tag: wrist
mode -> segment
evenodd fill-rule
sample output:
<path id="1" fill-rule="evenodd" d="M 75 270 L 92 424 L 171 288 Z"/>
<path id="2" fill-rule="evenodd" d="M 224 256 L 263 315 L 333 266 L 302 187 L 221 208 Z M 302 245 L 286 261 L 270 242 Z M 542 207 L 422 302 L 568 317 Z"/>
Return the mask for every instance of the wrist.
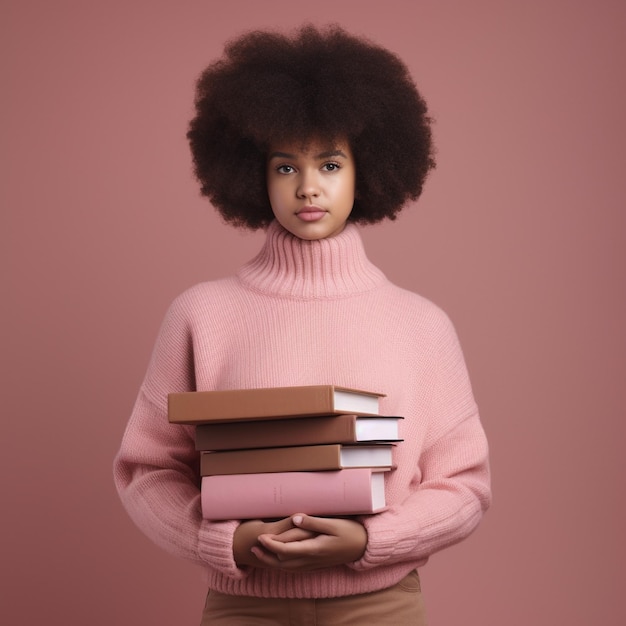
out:
<path id="1" fill-rule="evenodd" d="M 256 559 L 250 550 L 257 544 L 257 539 L 261 529 L 261 522 L 256 519 L 240 523 L 233 535 L 233 557 L 238 567 L 255 564 Z"/>

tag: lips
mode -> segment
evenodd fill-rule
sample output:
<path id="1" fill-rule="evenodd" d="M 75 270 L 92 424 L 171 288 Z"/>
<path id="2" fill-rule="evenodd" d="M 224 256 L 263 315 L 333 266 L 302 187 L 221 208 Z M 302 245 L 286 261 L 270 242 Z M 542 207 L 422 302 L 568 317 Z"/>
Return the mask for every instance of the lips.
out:
<path id="1" fill-rule="evenodd" d="M 326 213 L 325 209 L 315 206 L 308 206 L 301 209 L 296 213 L 297 217 L 304 221 L 309 222 L 317 221 L 324 217 Z"/>

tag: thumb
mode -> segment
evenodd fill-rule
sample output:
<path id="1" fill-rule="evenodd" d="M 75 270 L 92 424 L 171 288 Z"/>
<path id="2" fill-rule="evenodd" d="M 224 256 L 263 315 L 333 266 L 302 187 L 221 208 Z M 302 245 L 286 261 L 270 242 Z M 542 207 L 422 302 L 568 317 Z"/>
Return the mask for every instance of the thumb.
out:
<path id="1" fill-rule="evenodd" d="M 292 523 L 297 527 L 318 533 L 327 534 L 333 534 L 335 529 L 334 520 L 333 518 L 326 518 L 310 516 L 305 514 L 296 514 L 292 516 Z"/>

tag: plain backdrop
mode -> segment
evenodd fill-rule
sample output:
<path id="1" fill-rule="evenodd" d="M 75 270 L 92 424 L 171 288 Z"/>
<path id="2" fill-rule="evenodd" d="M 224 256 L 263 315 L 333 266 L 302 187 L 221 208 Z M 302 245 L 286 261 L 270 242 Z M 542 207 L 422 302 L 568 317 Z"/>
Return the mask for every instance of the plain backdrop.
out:
<path id="1" fill-rule="evenodd" d="M 192 111 L 194 81 L 230 37 L 252 28 L 290 29 L 308 21 L 318 24 L 336 22 L 389 48 L 405 59 L 434 116 L 438 163 L 421 199 L 396 221 L 362 230 L 369 256 L 396 283 L 432 299 L 449 313 L 460 335 L 491 448 L 494 503 L 478 530 L 465 542 L 433 556 L 421 574 L 432 626 L 624 625 L 625 431 L 626 214 L 624 200 L 626 81 L 626 4 L 620 0 L 318 1 L 311 3 L 276 1 L 4 0 L 1 4 L 1 175 L 2 367 L 0 622 L 7 624 L 183 626 L 198 623 L 205 593 L 201 568 L 171 556 L 149 542 L 125 515 L 114 490 L 111 467 L 165 309 L 174 296 L 194 283 L 233 273 L 259 249 L 264 235 L 240 233 L 221 223 L 193 180 L 185 133 Z"/>

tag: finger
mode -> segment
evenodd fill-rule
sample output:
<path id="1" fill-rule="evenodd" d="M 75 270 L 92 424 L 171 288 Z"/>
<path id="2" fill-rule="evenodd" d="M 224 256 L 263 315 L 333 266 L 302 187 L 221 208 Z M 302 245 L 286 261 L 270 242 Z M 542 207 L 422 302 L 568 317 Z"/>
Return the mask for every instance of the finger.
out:
<path id="1" fill-rule="evenodd" d="M 306 557 L 296 556 L 292 558 L 275 554 L 259 546 L 254 546 L 251 551 L 261 566 L 272 568 L 292 570 L 303 569 L 311 569 L 311 559 Z"/>
<path id="2" fill-rule="evenodd" d="M 281 567 L 282 564 L 280 560 L 277 556 L 258 546 L 254 546 L 251 550 L 252 553 L 261 564 L 267 567 L 275 567 L 273 568 Z"/>
<path id="3" fill-rule="evenodd" d="M 335 535 L 337 532 L 337 520 L 334 518 L 327 518 L 317 517 L 301 514 L 292 516 L 292 521 L 295 526 L 302 529 L 306 529 L 320 534 Z"/>
<path id="4" fill-rule="evenodd" d="M 314 537 L 298 541 L 286 542 L 279 541 L 271 535 L 260 535 L 258 538 L 259 543 L 267 550 L 271 552 L 280 559 L 291 559 L 313 555 L 319 552 L 319 535 L 315 535 Z"/>
<path id="5" fill-rule="evenodd" d="M 266 525 L 270 533 L 276 535 L 285 532 L 294 527 L 291 517 L 287 517 L 267 524 Z"/>
<path id="6" fill-rule="evenodd" d="M 251 549 L 256 558 L 263 567 L 294 571 L 305 571 L 318 568 L 320 566 L 309 558 L 302 558 L 298 557 L 291 559 L 282 559 L 268 552 L 257 546 Z"/>
<path id="7" fill-rule="evenodd" d="M 290 529 L 278 534 L 263 533 L 270 536 L 276 540 L 285 543 L 296 541 L 301 541 L 315 537 L 317 533 L 309 530 L 291 527 Z"/>

